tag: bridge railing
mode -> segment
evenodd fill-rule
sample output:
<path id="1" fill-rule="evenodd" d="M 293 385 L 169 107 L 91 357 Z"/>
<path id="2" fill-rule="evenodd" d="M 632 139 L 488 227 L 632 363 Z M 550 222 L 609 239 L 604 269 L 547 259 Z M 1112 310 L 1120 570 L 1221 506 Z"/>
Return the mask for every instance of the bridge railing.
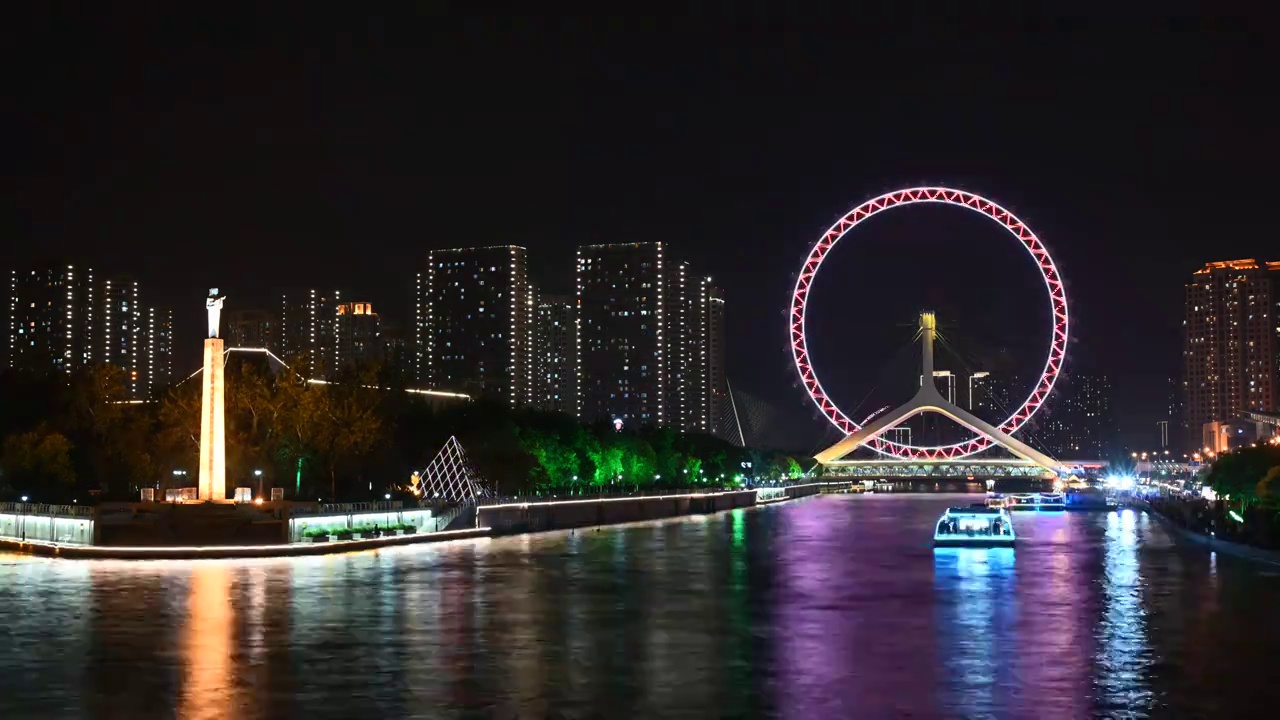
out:
<path id="1" fill-rule="evenodd" d="M 739 491 L 750 491 L 766 488 L 780 488 L 826 482 L 825 480 L 805 477 L 785 480 L 761 481 L 739 486 L 723 485 L 710 485 L 703 487 L 692 487 L 658 490 L 589 492 L 578 494 L 525 495 L 499 496 L 477 499 L 474 504 L 481 507 L 502 504 L 603 500 L 633 498 L 655 498 Z"/>
<path id="2" fill-rule="evenodd" d="M 636 492 L 609 492 L 555 495 L 532 495 L 491 497 L 477 500 L 475 504 L 480 507 L 509 504 L 527 504 L 557 502 L 580 502 L 619 499 L 658 498 L 735 491 L 748 491 L 758 489 L 754 487 L 722 487 L 715 487 Z"/>
<path id="3" fill-rule="evenodd" d="M 369 512 L 391 512 L 403 510 L 403 501 L 371 501 L 369 502 L 335 503 L 321 503 L 314 507 L 300 506 L 291 511 L 293 515 L 320 515 L 347 514 Z"/>

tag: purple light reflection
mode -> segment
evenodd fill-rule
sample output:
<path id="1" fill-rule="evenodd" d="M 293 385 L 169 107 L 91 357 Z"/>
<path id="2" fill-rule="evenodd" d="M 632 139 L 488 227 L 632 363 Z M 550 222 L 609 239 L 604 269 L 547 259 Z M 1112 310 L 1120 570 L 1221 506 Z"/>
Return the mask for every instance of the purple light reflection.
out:
<path id="1" fill-rule="evenodd" d="M 1088 715 L 1091 690 L 1092 620 L 1096 615 L 1096 594 L 1090 587 L 1094 573 L 1090 567 L 1097 563 L 1096 553 L 1090 551 L 1089 524 L 1064 512 L 1028 512 L 1014 517 L 1019 540 L 1016 580 L 1011 593 L 1016 604 L 1008 641 L 1017 645 L 1017 652 L 1009 656 L 1012 675 L 1023 686 L 1057 699 L 1052 708 L 1045 709 L 1035 696 L 1021 698 L 1016 707 L 1040 717 L 1080 717 Z"/>
<path id="2" fill-rule="evenodd" d="M 893 497 L 867 497 L 804 503 L 780 518 L 776 541 L 778 577 L 773 619 L 778 646 L 775 706 L 781 718 L 934 716 L 939 713 L 932 697 L 918 692 L 919 686 L 933 683 L 933 623 L 928 575 L 931 534 L 904 533 L 904 528 L 931 527 L 942 506 L 904 503 Z M 921 517 L 902 518 L 904 511 Z M 898 608 L 886 614 L 885 607 Z"/>

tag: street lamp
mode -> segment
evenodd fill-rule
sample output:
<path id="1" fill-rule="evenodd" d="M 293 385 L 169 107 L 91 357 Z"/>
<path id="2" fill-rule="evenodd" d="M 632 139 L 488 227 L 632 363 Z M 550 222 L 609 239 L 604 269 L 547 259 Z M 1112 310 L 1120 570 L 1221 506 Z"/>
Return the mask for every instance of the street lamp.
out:
<path id="1" fill-rule="evenodd" d="M 263 496 L 263 490 L 262 481 L 263 471 L 260 469 L 254 469 L 253 474 L 258 482 L 258 496 L 260 500 Z"/>

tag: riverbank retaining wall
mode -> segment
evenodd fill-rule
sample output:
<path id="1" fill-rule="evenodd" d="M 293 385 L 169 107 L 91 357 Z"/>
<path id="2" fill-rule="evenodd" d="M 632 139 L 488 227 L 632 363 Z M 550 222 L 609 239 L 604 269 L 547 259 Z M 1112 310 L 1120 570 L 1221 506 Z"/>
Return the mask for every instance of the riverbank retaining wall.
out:
<path id="1" fill-rule="evenodd" d="M 833 485 L 847 485 L 847 483 L 818 482 L 814 483 L 788 486 L 784 488 L 787 499 L 794 499 L 811 496 L 822 493 L 825 487 Z"/>
<path id="2" fill-rule="evenodd" d="M 1232 556 L 1273 565 L 1280 565 L 1280 552 L 1258 548 L 1224 540 L 1185 528 L 1165 516 L 1146 503 L 1134 503 L 1135 507 L 1143 509 L 1158 521 L 1178 539 L 1200 545 L 1210 550 Z"/>
<path id="3" fill-rule="evenodd" d="M 517 503 L 477 507 L 477 526 L 490 528 L 494 534 L 533 532 L 650 520 L 687 515 L 706 514 L 755 505 L 757 494 L 755 490 L 652 497 L 600 499 L 521 504 Z"/>

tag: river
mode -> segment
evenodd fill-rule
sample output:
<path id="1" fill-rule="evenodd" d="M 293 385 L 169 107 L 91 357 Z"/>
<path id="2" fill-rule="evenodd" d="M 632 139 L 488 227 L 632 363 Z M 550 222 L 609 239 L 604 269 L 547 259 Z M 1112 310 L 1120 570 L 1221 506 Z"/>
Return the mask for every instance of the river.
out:
<path id="1" fill-rule="evenodd" d="M 1017 550 L 931 549 L 932 524 L 947 504 L 966 504 L 977 496 L 875 495 L 821 497 L 711 516 L 606 528 L 408 547 L 356 554 L 279 560 L 163 562 L 67 561 L 0 555 L 0 718 L 256 718 L 641 717 L 922 718 L 1253 717 L 1280 706 L 1280 687 L 1271 670 L 1280 652 L 1280 573 L 1180 544 L 1142 512 L 1017 514 Z"/>

